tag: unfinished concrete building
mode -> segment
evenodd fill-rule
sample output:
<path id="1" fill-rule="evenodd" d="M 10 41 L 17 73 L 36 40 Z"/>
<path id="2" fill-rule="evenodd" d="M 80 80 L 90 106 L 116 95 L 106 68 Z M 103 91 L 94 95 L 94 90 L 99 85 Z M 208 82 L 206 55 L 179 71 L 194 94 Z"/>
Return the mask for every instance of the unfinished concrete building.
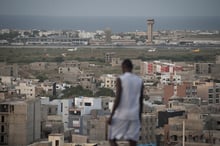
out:
<path id="1" fill-rule="evenodd" d="M 0 145 L 7 146 L 26 146 L 31 143 L 39 139 L 40 139 L 40 109 L 40 101 L 38 100 L 31 100 L 27 101 L 15 101 L 1 102 L 0 105 L 0 119 L 1 117 L 0 124 L 1 129 L 0 134 Z"/>
<path id="2" fill-rule="evenodd" d="M 141 128 L 139 142 L 137 143 L 142 144 L 156 144 L 156 135 L 155 131 L 156 127 L 156 115 L 152 114 L 142 114 L 142 117 Z"/>

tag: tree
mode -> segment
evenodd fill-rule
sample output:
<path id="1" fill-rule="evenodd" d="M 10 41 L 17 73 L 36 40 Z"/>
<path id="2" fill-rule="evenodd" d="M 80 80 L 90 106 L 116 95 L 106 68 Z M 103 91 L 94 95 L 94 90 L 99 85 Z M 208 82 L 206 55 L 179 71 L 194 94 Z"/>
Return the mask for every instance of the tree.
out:
<path id="1" fill-rule="evenodd" d="M 39 76 L 38 74 L 36 78 L 39 79 L 39 82 L 43 82 L 49 78 L 44 74 L 39 74 Z"/>
<path id="2" fill-rule="evenodd" d="M 63 97 L 79 96 L 93 96 L 93 92 L 91 90 L 85 89 L 81 86 L 78 86 L 74 87 L 66 88 L 62 93 L 65 95 Z"/>
<path id="3" fill-rule="evenodd" d="M 108 88 L 99 88 L 99 89 L 95 94 L 95 96 L 111 96 L 111 97 L 115 96 L 115 95 L 114 91 Z"/>

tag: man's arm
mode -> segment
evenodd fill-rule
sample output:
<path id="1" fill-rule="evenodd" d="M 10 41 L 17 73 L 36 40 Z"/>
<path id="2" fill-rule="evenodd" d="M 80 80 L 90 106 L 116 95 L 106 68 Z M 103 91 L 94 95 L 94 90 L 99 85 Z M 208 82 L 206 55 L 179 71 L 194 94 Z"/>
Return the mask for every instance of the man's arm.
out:
<path id="1" fill-rule="evenodd" d="M 117 108 L 120 102 L 121 96 L 122 91 L 121 82 L 120 78 L 117 78 L 116 83 L 116 98 L 114 102 L 113 109 L 109 119 L 108 122 L 109 126 L 111 124 L 112 118 L 115 112 L 115 111 Z"/>
<path id="2" fill-rule="evenodd" d="M 141 90 L 140 93 L 141 91 L 140 96 L 140 102 L 139 100 L 140 106 L 139 115 L 140 123 L 142 119 L 142 115 L 141 117 L 143 110 L 143 95 L 144 89 L 144 85 L 142 84 Z"/>

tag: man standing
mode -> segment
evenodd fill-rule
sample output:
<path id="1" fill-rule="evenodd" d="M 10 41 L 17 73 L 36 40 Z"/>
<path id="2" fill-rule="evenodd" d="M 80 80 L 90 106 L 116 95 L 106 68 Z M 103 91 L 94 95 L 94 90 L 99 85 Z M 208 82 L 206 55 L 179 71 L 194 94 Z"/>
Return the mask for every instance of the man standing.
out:
<path id="1" fill-rule="evenodd" d="M 139 138 L 139 134 L 141 118 L 143 99 L 143 83 L 141 78 L 136 75 L 132 73 L 133 66 L 131 61 L 129 59 L 125 59 L 122 63 L 122 70 L 123 74 L 117 78 L 116 85 L 116 98 L 114 103 L 113 110 L 110 116 L 108 121 L 109 127 L 109 136 L 108 134 L 109 141 L 111 146 L 117 146 L 116 140 L 122 139 L 129 141 L 130 146 L 136 146 L 137 142 Z"/>

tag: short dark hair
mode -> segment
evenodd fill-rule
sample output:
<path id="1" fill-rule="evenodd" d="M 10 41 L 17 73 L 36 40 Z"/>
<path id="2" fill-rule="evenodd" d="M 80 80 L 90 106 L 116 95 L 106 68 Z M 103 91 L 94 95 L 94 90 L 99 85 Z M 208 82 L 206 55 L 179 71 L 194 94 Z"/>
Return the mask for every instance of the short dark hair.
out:
<path id="1" fill-rule="evenodd" d="M 123 66 L 128 69 L 132 69 L 131 70 L 133 69 L 133 65 L 131 60 L 130 59 L 126 59 L 122 62 L 122 66 Z"/>

